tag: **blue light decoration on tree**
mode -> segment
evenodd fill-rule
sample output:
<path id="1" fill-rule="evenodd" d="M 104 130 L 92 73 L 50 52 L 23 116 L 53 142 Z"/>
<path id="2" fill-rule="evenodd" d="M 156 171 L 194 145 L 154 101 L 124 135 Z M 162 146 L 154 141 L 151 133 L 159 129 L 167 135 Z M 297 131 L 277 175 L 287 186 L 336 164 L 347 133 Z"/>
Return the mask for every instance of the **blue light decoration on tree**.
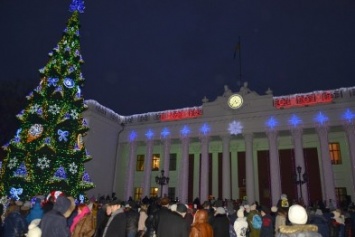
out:
<path id="1" fill-rule="evenodd" d="M 10 196 L 10 198 L 14 200 L 19 200 L 20 198 L 20 196 L 23 192 L 23 188 L 19 188 L 11 187 L 10 192 L 9 190 Z"/>
<path id="2" fill-rule="evenodd" d="M 342 117 L 346 122 L 351 123 L 352 123 L 353 119 L 354 121 L 355 115 L 350 109 L 347 109 L 342 115 Z"/>
<path id="3" fill-rule="evenodd" d="M 184 125 L 182 129 L 180 130 L 180 134 L 184 137 L 188 136 L 191 132 L 190 128 L 188 127 L 190 126 Z"/>
<path id="4" fill-rule="evenodd" d="M 60 166 L 54 174 L 54 179 L 63 180 L 65 180 L 67 177 L 64 167 Z"/>
<path id="5" fill-rule="evenodd" d="M 85 8 L 84 3 L 84 1 L 82 0 L 73 0 L 71 4 L 70 5 L 70 11 L 73 12 L 77 11 L 81 13 L 83 13 Z"/>
<path id="6" fill-rule="evenodd" d="M 21 163 L 17 170 L 15 171 L 14 172 L 14 176 L 16 177 L 20 177 L 24 178 L 27 177 L 27 171 L 26 167 L 24 163 Z"/>
<path id="7" fill-rule="evenodd" d="M 294 127 L 298 127 L 302 122 L 302 120 L 296 115 L 294 113 L 288 121 L 288 123 Z"/>
<path id="8" fill-rule="evenodd" d="M 161 132 L 161 137 L 165 139 L 166 138 L 170 135 L 170 130 L 166 127 L 164 127 Z"/>
<path id="9" fill-rule="evenodd" d="M 325 125 L 325 124 L 329 119 L 328 117 L 321 112 L 320 112 L 315 116 L 314 120 L 321 125 Z"/>
<path id="10" fill-rule="evenodd" d="M 273 129 L 278 125 L 278 121 L 272 116 L 266 121 L 266 125 L 269 129 Z"/>
<path id="11" fill-rule="evenodd" d="M 154 133 L 150 128 L 145 135 L 149 141 L 150 140 L 154 137 Z"/>
<path id="12" fill-rule="evenodd" d="M 132 142 L 137 138 L 137 133 L 135 131 L 131 131 L 129 135 L 129 141 Z"/>
<path id="13" fill-rule="evenodd" d="M 203 135 L 207 135 L 211 130 L 210 126 L 206 123 L 205 123 L 200 127 L 200 131 Z"/>

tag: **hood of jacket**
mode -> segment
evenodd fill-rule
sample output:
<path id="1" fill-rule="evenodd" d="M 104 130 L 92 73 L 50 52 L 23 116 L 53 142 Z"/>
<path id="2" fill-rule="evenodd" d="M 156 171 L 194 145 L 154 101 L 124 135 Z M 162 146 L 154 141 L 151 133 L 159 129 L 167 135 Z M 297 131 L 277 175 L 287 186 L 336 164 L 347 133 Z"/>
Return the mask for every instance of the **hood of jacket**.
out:
<path id="1" fill-rule="evenodd" d="M 64 215 L 64 213 L 65 213 L 69 210 L 71 206 L 71 202 L 67 197 L 63 196 L 59 196 L 54 204 L 53 209 L 54 210 L 59 212 Z"/>
<path id="2" fill-rule="evenodd" d="M 201 209 L 202 210 L 198 210 L 195 214 L 194 219 L 194 223 L 207 223 L 208 221 L 208 214 L 207 210 Z"/>

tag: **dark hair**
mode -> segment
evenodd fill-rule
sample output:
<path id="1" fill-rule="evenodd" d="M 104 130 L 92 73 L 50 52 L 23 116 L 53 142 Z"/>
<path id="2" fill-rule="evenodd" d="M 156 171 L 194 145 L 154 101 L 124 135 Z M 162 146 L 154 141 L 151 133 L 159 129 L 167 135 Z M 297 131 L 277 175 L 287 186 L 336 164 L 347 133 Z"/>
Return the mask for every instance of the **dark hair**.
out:
<path id="1" fill-rule="evenodd" d="M 111 206 L 118 205 L 122 205 L 122 201 L 118 199 L 116 199 L 112 201 L 108 204 Z"/>

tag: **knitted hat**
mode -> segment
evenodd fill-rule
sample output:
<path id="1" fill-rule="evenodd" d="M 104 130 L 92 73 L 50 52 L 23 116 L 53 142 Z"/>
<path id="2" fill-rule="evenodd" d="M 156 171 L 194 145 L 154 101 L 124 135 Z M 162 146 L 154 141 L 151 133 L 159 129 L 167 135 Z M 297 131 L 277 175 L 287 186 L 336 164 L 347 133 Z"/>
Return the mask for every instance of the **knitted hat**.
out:
<path id="1" fill-rule="evenodd" d="M 178 204 L 177 205 L 176 211 L 180 213 L 186 213 L 187 212 L 187 208 L 186 205 L 180 203 Z"/>
<path id="2" fill-rule="evenodd" d="M 272 206 L 271 208 L 271 212 L 276 213 L 278 210 L 279 209 L 275 206 Z"/>
<path id="3" fill-rule="evenodd" d="M 221 214 L 222 215 L 226 214 L 225 209 L 222 207 L 217 207 L 215 213 L 215 215 Z"/>
<path id="4" fill-rule="evenodd" d="M 300 205 L 296 204 L 294 204 L 289 208 L 288 215 L 289 219 L 292 224 L 306 224 L 308 218 L 307 213 L 304 207 Z"/>
<path id="5" fill-rule="evenodd" d="M 243 218 L 244 216 L 244 210 L 243 209 L 239 209 L 237 212 L 237 217 L 239 218 Z"/>

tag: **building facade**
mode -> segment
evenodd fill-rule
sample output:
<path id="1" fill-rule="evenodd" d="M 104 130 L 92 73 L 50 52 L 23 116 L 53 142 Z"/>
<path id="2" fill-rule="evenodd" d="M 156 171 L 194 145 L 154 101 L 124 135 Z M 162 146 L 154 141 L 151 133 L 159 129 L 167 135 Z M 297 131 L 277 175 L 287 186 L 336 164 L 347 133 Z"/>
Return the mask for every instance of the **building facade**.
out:
<path id="1" fill-rule="evenodd" d="M 144 197 L 166 195 L 186 203 L 198 197 L 204 202 L 211 195 L 216 198 L 229 199 L 247 199 L 249 203 L 256 201 L 268 205 L 275 205 L 283 194 L 287 194 L 289 200 L 301 200 L 307 205 L 322 200 L 329 204 L 329 200 L 338 205 L 355 197 L 355 130 L 354 125 L 355 115 L 355 87 L 275 97 L 269 89 L 263 96 L 249 89 L 246 82 L 237 92 L 232 92 L 226 85 L 224 94 L 211 101 L 204 97 L 201 106 L 126 116 L 122 116 L 92 100 L 86 101 L 89 108 L 85 115 L 91 129 L 85 139 L 87 149 L 93 157 L 86 167 L 96 185 L 95 189 L 88 191 L 89 195 L 105 195 L 114 192 L 119 198 L 126 200 L 130 197 L 137 199 Z M 166 185 L 159 185 L 156 181 L 156 177 L 160 177 L 162 169 L 170 182 Z"/>

